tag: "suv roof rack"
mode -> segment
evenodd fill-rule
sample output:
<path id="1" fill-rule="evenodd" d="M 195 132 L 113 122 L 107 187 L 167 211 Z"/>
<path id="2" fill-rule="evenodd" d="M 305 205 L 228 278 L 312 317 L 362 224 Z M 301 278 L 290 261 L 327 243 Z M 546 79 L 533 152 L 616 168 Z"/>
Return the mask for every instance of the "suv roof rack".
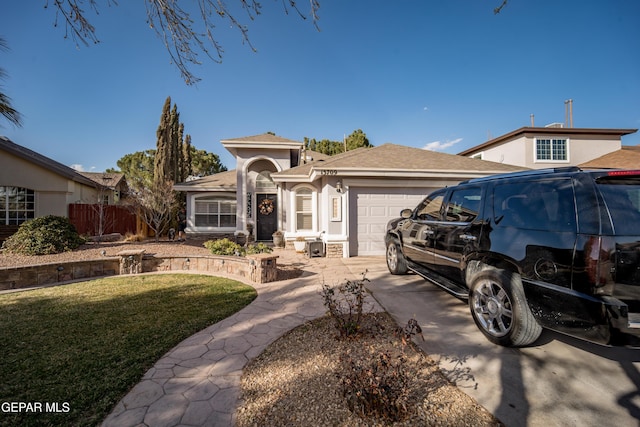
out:
<path id="1" fill-rule="evenodd" d="M 506 178 L 531 176 L 542 175 L 557 173 L 578 172 L 583 170 L 576 166 L 568 166 L 566 167 L 549 168 L 543 169 L 529 170 L 516 172 L 504 173 L 477 178 L 475 178 L 465 181 L 461 182 L 460 184 L 480 182 L 490 180 Z"/>

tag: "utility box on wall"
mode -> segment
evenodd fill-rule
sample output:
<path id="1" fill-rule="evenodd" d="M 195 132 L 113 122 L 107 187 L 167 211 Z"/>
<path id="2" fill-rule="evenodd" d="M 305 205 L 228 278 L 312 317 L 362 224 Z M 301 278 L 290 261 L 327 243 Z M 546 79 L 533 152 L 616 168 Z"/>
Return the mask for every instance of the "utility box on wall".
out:
<path id="1" fill-rule="evenodd" d="M 325 255 L 325 247 L 324 242 L 320 241 L 313 241 L 311 242 L 307 242 L 307 246 L 305 252 L 306 252 L 308 257 L 324 257 Z"/>

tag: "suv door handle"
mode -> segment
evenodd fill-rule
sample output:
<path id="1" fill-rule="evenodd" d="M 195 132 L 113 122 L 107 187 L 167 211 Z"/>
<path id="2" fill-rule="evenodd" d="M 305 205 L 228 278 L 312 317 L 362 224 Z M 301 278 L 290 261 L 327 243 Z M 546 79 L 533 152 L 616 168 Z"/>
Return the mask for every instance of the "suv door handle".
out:
<path id="1" fill-rule="evenodd" d="M 427 236 L 432 236 L 436 233 L 434 231 L 430 229 L 425 229 L 427 230 L 423 230 L 423 234 Z"/>
<path id="2" fill-rule="evenodd" d="M 476 236 L 468 234 L 462 234 L 458 236 L 463 240 L 466 241 L 473 241 L 477 240 Z"/>

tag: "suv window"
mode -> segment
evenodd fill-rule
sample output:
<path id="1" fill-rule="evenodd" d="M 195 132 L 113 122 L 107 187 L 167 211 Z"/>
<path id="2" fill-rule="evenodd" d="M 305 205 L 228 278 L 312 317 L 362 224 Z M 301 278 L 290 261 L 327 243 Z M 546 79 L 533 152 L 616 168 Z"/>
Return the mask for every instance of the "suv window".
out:
<path id="1" fill-rule="evenodd" d="M 425 198 L 421 204 L 416 208 L 416 218 L 420 220 L 438 220 L 440 217 L 440 212 L 444 196 L 444 192 L 439 192 Z"/>
<path id="2" fill-rule="evenodd" d="M 478 216 L 481 200 L 481 188 L 477 187 L 478 188 L 467 188 L 454 190 L 447 205 L 445 220 L 448 221 L 471 222 Z"/>
<path id="3" fill-rule="evenodd" d="M 610 179 L 598 179 L 597 186 L 605 201 L 616 234 L 620 235 L 631 234 L 638 234 L 638 223 L 640 223 L 640 181 L 632 179 L 608 178 Z"/>
<path id="4" fill-rule="evenodd" d="M 563 179 L 528 182 L 497 184 L 494 188 L 493 201 L 494 221 L 499 226 L 548 231 L 575 231 L 575 212 L 573 187 L 571 178 Z"/>

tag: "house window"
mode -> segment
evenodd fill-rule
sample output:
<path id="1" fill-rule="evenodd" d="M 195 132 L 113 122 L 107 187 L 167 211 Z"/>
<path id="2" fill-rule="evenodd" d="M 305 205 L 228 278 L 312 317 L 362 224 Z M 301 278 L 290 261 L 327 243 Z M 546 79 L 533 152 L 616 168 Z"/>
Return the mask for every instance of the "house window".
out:
<path id="1" fill-rule="evenodd" d="M 24 188 L 4 186 L 0 186 L 0 224 L 9 225 L 18 225 L 35 217 L 35 194 L 33 190 Z"/>
<path id="2" fill-rule="evenodd" d="M 567 144 L 567 139 L 536 139 L 536 161 L 568 161 Z"/>
<path id="3" fill-rule="evenodd" d="M 195 227 L 202 227 L 225 228 L 236 228 L 236 207 L 237 203 L 235 199 L 227 198 L 222 198 L 218 196 L 199 197 L 195 201 Z"/>
<path id="4" fill-rule="evenodd" d="M 308 188 L 301 188 L 296 191 L 295 195 L 296 211 L 296 231 L 309 231 L 313 229 L 313 191 Z"/>
<path id="5" fill-rule="evenodd" d="M 256 178 L 256 190 L 263 192 L 274 191 L 276 190 L 276 186 L 272 179 L 269 171 L 260 172 Z"/>

